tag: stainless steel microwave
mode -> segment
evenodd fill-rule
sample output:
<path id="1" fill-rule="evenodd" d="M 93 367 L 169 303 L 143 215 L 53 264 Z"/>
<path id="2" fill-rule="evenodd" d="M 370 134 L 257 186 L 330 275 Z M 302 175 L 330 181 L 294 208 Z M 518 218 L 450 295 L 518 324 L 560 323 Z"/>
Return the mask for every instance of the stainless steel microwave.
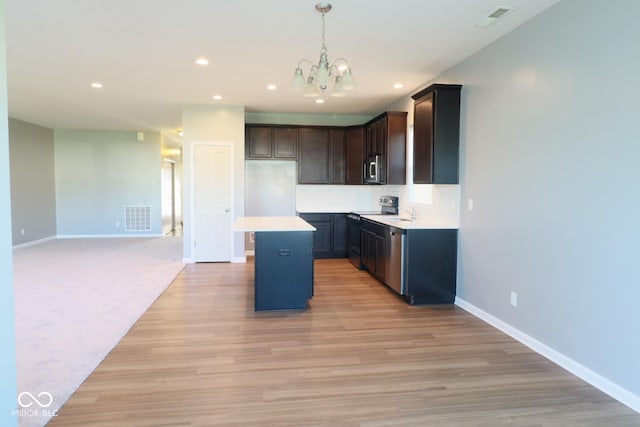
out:
<path id="1" fill-rule="evenodd" d="M 384 156 L 378 155 L 373 156 L 369 156 L 366 161 L 364 165 L 364 182 L 370 184 L 381 184 L 386 183 L 386 179 L 385 162 Z"/>

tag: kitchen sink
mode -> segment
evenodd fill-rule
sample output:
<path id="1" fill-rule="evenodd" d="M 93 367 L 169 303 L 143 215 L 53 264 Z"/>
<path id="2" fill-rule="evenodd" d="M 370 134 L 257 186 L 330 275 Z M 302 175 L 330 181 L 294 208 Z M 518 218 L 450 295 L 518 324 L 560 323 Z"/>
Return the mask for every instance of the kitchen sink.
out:
<path id="1" fill-rule="evenodd" d="M 385 218 L 385 220 L 390 221 L 399 221 L 414 222 L 414 220 L 406 218 L 396 217 L 392 218 Z"/>

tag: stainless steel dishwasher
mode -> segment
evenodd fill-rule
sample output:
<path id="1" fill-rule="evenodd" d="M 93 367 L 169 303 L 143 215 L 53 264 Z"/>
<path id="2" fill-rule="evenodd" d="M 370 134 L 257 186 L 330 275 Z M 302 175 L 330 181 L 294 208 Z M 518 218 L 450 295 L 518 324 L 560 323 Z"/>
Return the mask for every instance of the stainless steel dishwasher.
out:
<path id="1" fill-rule="evenodd" d="M 386 259 L 385 280 L 386 284 L 401 295 L 406 295 L 406 284 L 404 268 L 404 254 L 406 230 L 390 226 L 388 225 L 385 242 L 387 254 Z"/>

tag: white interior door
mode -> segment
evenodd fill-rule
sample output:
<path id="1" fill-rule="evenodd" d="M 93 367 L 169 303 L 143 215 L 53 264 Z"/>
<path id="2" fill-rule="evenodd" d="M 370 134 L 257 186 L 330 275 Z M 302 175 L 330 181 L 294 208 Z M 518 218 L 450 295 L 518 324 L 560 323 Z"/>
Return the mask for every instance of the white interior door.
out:
<path id="1" fill-rule="evenodd" d="M 194 216 L 193 242 L 194 261 L 199 262 L 225 262 L 231 260 L 232 242 L 231 218 L 232 194 L 232 145 L 194 144 L 193 155 L 193 175 L 194 183 L 193 188 L 194 204 L 193 208 Z"/>

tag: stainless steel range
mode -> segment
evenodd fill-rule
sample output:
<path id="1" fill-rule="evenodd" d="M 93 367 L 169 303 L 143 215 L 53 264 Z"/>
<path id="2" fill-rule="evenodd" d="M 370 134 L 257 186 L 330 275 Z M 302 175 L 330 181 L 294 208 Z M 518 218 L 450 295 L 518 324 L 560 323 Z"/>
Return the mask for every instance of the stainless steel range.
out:
<path id="1" fill-rule="evenodd" d="M 360 269 L 362 268 L 361 261 L 361 230 L 360 223 L 362 215 L 398 215 L 399 198 L 395 196 L 381 196 L 379 200 L 380 210 L 378 211 L 358 211 L 350 212 L 347 216 L 347 220 L 349 240 L 349 258 L 351 263 L 355 266 Z"/>

